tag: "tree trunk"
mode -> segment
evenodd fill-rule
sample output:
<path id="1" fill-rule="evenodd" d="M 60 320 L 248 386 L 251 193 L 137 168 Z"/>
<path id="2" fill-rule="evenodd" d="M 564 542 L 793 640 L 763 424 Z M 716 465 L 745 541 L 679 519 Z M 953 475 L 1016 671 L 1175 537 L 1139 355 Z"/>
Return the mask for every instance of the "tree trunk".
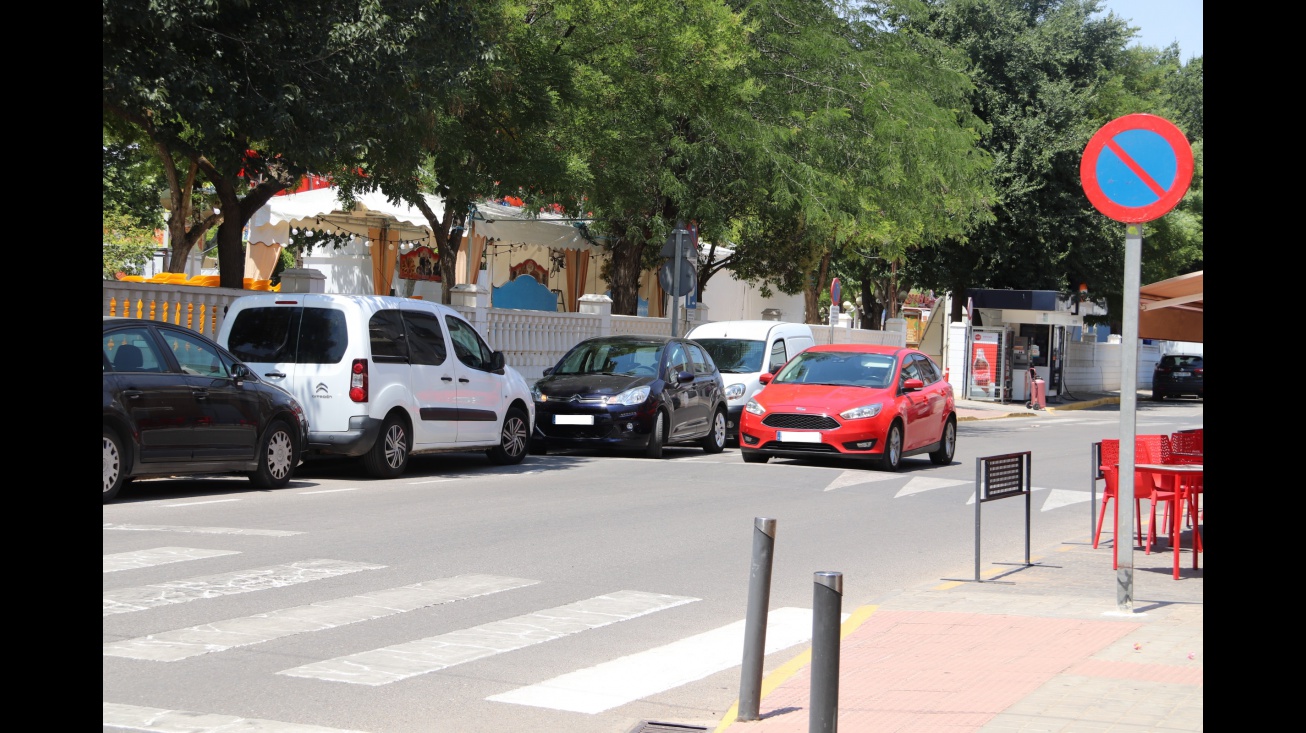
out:
<path id="1" fill-rule="evenodd" d="M 871 284 L 871 280 L 868 276 L 861 281 L 859 290 L 862 304 L 860 310 L 861 329 L 866 330 L 881 330 L 881 316 L 883 309 L 875 297 Z"/>
<path id="2" fill-rule="evenodd" d="M 818 324 L 822 323 L 819 310 L 819 300 L 823 285 L 826 281 L 832 255 L 828 250 L 822 253 L 815 280 L 809 279 L 804 287 L 805 315 L 805 322 L 809 324 Z"/>
<path id="3" fill-rule="evenodd" d="M 611 313 L 615 315 L 628 315 L 633 316 L 638 314 L 639 285 L 642 272 L 641 265 L 646 244 L 635 245 L 623 237 L 616 244 L 610 252 L 609 284 L 613 301 Z"/>

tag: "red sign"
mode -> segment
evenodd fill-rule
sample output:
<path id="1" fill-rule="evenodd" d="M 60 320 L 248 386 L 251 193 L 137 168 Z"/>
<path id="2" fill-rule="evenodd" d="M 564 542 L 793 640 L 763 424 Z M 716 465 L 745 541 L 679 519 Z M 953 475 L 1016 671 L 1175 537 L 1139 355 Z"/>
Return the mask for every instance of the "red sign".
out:
<path id="1" fill-rule="evenodd" d="M 1194 164 L 1191 148 L 1184 134 L 1175 125 L 1161 117 L 1145 114 L 1131 114 L 1116 119 L 1103 126 L 1090 140 L 1081 159 L 1081 181 L 1086 195 L 1097 210 L 1115 220 L 1127 223 L 1140 223 L 1154 220 L 1169 212 L 1183 197 L 1191 182 Z"/>

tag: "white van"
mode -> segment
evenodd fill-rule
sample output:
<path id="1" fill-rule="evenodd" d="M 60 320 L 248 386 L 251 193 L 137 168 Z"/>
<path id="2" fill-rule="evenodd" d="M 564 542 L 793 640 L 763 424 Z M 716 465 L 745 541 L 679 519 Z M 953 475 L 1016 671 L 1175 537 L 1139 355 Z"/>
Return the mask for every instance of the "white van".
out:
<path id="1" fill-rule="evenodd" d="M 774 373 L 796 354 L 814 344 L 814 336 L 808 324 L 765 320 L 740 320 L 707 323 L 695 327 L 686 336 L 704 347 L 717 365 L 725 384 L 728 402 L 727 439 L 737 442 L 738 428 L 743 407 L 762 387 L 759 378 L 762 373 Z"/>
<path id="2" fill-rule="evenodd" d="M 360 457 L 369 475 L 391 479 L 403 473 L 413 453 L 483 450 L 495 464 L 517 464 L 528 454 L 535 408 L 528 385 L 456 310 L 441 304 L 399 297 L 308 293 L 262 293 L 239 297 L 230 305 L 218 333 L 217 341 L 263 378 L 291 392 L 304 407 L 308 417 L 308 455 L 327 454 Z"/>

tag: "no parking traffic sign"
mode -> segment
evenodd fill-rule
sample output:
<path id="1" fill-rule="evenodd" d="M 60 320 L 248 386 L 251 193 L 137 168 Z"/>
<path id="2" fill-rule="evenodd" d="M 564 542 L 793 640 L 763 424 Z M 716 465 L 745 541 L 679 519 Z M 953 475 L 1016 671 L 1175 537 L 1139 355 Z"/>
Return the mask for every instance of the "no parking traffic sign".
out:
<path id="1" fill-rule="evenodd" d="M 1183 132 L 1165 118 L 1147 114 L 1130 114 L 1107 123 L 1089 141 L 1081 160 L 1081 181 L 1086 195 L 1097 210 L 1115 220 L 1127 223 L 1140 223 L 1154 220 L 1169 212 L 1182 198 L 1190 185 L 1193 172 L 1192 150 Z"/>

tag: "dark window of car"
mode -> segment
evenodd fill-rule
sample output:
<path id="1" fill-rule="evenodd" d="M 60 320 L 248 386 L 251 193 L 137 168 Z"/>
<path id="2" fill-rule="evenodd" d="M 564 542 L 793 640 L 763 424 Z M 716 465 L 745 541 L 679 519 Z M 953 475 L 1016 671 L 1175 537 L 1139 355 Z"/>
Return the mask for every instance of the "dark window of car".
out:
<path id="1" fill-rule="evenodd" d="M 714 338 L 695 338 L 695 342 L 703 348 L 723 373 L 749 373 L 761 371 L 765 342 L 757 340 Z M 774 356 L 771 364 L 775 365 L 783 362 L 774 362 Z M 783 352 L 783 343 L 779 342 L 780 347 Z"/>
<path id="2" fill-rule="evenodd" d="M 378 362 L 407 362 L 409 352 L 405 337 L 404 329 L 400 312 L 396 309 L 379 310 L 370 318 L 369 331 L 372 359 Z"/>
<path id="3" fill-rule="evenodd" d="M 681 343 L 677 342 L 673 342 L 668 350 L 668 374 L 674 374 L 683 371 L 693 371 L 688 355 Z"/>
<path id="4" fill-rule="evenodd" d="M 1203 357 L 1195 355 L 1167 355 L 1162 357 L 1157 367 L 1166 370 L 1182 370 L 1203 369 Z"/>
<path id="5" fill-rule="evenodd" d="M 929 357 L 923 354 L 916 354 L 915 356 L 921 376 L 922 381 L 927 385 L 933 384 L 941 380 L 941 372 L 938 368 L 937 364 Z"/>
<path id="6" fill-rule="evenodd" d="M 710 358 L 703 349 L 692 343 L 686 344 L 693 364 L 695 374 L 700 375 L 712 375 L 715 371 L 715 367 Z"/>
<path id="7" fill-rule="evenodd" d="M 295 344 L 298 339 L 302 308 L 296 307 L 272 308 L 247 308 L 237 313 L 227 338 L 227 348 L 240 360 L 258 363 L 292 363 L 296 362 Z"/>
<path id="8" fill-rule="evenodd" d="M 447 357 L 446 344 L 438 318 L 428 313 L 404 311 L 403 316 L 407 329 L 412 364 L 441 365 Z"/>
<path id="9" fill-rule="evenodd" d="M 345 314 L 342 310 L 330 308 L 303 308 L 298 349 L 295 361 L 301 364 L 337 364 L 343 359 L 348 345 L 348 329 Z"/>
<path id="10" fill-rule="evenodd" d="M 913 355 L 910 354 L 903 358 L 903 364 L 899 384 L 902 385 L 909 379 L 919 379 L 923 380 L 919 370 L 919 367 Z"/>
<path id="11" fill-rule="evenodd" d="M 785 343 L 783 339 L 777 339 L 772 346 L 769 363 L 771 370 L 773 371 L 780 367 L 788 360 Z"/>
<path id="12" fill-rule="evenodd" d="M 328 364 L 339 363 L 344 356 L 348 341 L 348 332 L 344 313 L 337 309 L 289 307 L 252 308 L 238 311 L 227 338 L 227 348 L 238 360 L 256 363 L 283 363 Z"/>
<path id="13" fill-rule="evenodd" d="M 165 372 L 169 370 L 148 329 L 142 328 L 127 328 L 113 331 L 103 335 L 103 343 L 104 355 L 115 372 Z"/>
<path id="14" fill-rule="evenodd" d="M 171 350 L 183 373 L 206 377 L 225 378 L 229 376 L 225 362 L 215 347 L 197 335 L 185 331 L 168 328 L 158 329 L 167 347 Z"/>
<path id="15" fill-rule="evenodd" d="M 455 353 L 460 362 L 472 368 L 484 370 L 489 369 L 492 352 L 472 326 L 461 319 L 451 316 L 446 316 L 446 320 Z"/>

